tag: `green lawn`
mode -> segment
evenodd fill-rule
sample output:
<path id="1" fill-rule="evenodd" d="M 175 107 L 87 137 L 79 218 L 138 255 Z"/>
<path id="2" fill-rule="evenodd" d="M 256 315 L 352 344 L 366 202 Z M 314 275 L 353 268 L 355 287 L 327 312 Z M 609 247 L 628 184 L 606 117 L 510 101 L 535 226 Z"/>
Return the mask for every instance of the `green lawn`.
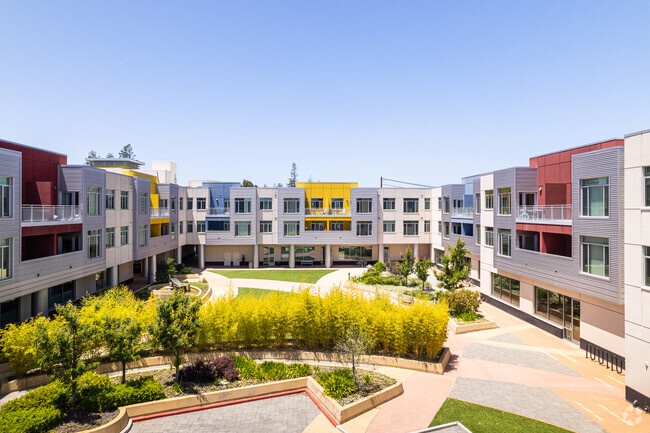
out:
<path id="1" fill-rule="evenodd" d="M 490 433 L 497 432 L 520 433 L 570 433 L 570 431 L 539 421 L 502 411 L 458 400 L 451 398 L 447 398 L 443 404 L 431 423 L 430 426 L 434 426 L 457 421 L 461 422 L 465 427 L 474 433 Z"/>
<path id="2" fill-rule="evenodd" d="M 306 283 L 310 284 L 315 283 L 322 277 L 334 271 L 329 269 L 312 270 L 304 269 L 264 269 L 260 270 L 211 270 L 211 272 L 230 278 L 261 279 L 267 280 L 284 281 L 300 283 Z"/>
<path id="3" fill-rule="evenodd" d="M 238 287 L 238 296 L 245 296 L 250 295 L 256 298 L 267 296 L 271 295 L 272 293 L 277 292 L 281 296 L 291 296 L 295 293 L 276 290 L 262 289 L 256 288 L 242 287 Z"/>

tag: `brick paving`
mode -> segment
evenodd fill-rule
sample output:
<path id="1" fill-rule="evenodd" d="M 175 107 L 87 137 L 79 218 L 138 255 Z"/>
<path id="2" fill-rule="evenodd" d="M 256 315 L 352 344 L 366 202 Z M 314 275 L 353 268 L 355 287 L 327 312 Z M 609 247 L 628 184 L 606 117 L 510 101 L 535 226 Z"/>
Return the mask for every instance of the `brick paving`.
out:
<path id="1" fill-rule="evenodd" d="M 513 344 L 524 345 L 529 346 L 527 345 L 529 344 L 522 340 L 518 337 L 512 334 L 508 333 L 504 333 L 490 338 L 487 340 L 506 343 Z"/>
<path id="2" fill-rule="evenodd" d="M 219 408 L 209 409 L 134 423 L 131 432 L 136 433 L 172 433 L 181 432 L 204 433 L 226 433 L 230 432 L 247 433 L 275 432 L 280 433 L 301 433 L 321 412 L 305 393 L 296 394 L 243 403 Z"/>

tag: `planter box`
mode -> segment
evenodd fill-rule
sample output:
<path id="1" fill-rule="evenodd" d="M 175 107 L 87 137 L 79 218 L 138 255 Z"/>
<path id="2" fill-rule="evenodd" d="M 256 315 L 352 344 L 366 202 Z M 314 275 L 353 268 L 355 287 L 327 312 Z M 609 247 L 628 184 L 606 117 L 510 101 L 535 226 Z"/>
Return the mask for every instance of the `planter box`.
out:
<path id="1" fill-rule="evenodd" d="M 497 328 L 496 322 L 491 321 L 487 321 L 465 324 L 458 324 L 452 316 L 449 321 L 449 326 L 452 332 L 456 335 L 485 330 Z"/>

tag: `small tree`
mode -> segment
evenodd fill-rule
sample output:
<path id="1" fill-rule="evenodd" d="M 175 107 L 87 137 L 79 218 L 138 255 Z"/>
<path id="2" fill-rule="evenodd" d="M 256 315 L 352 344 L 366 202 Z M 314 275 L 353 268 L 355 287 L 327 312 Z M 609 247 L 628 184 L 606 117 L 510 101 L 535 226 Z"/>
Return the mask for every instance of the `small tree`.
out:
<path id="1" fill-rule="evenodd" d="M 442 270 L 436 271 L 436 277 L 438 280 L 438 287 L 451 291 L 455 290 L 462 287 L 464 281 L 468 279 L 471 266 L 465 257 L 468 252 L 465 248 L 465 243 L 459 239 L 453 248 L 449 248 L 449 254 L 445 254 L 442 259 Z"/>
<path id="2" fill-rule="evenodd" d="M 81 316 L 78 308 L 69 302 L 65 305 L 57 306 L 56 310 L 57 316 L 55 322 L 57 326 L 49 327 L 43 323 L 40 324 L 38 334 L 36 338 L 36 343 L 40 357 L 39 366 L 50 375 L 60 379 L 63 383 L 69 385 L 71 392 L 71 405 L 75 408 L 77 399 L 77 385 L 79 376 L 95 367 L 96 363 L 90 363 L 85 355 L 89 350 L 91 343 L 92 328 L 81 321 Z"/>
<path id="3" fill-rule="evenodd" d="M 107 317 L 104 322 L 103 335 L 107 350 L 111 359 L 122 364 L 122 383 L 126 383 L 126 364 L 139 359 L 138 347 L 142 334 L 142 324 L 134 317 Z"/>
<path id="4" fill-rule="evenodd" d="M 87 158 L 98 158 L 101 156 L 95 151 L 93 150 L 89 152 Z M 87 160 L 85 164 L 91 166 L 92 164 L 92 162 L 88 161 Z"/>
<path id="5" fill-rule="evenodd" d="M 156 276 L 158 282 L 165 282 L 165 283 L 169 282 L 169 278 L 177 273 L 176 261 L 172 258 L 168 258 L 165 262 L 162 261 L 157 263 L 157 271 Z"/>
<path id="6" fill-rule="evenodd" d="M 241 186 L 244 187 L 257 187 L 250 180 L 244 179 L 243 180 L 241 183 Z"/>
<path id="7" fill-rule="evenodd" d="M 356 357 L 363 355 L 371 351 L 374 346 L 374 342 L 366 332 L 357 323 L 353 323 L 348 329 L 343 336 L 335 345 L 335 350 L 344 357 L 351 359 L 353 376 L 355 384 L 357 384 L 356 375 Z"/>
<path id="8" fill-rule="evenodd" d="M 173 366 L 175 367 L 175 380 L 178 384 L 179 376 L 179 369 L 183 355 L 187 350 L 195 345 L 197 335 L 200 325 L 199 314 L 200 300 L 185 296 L 181 291 L 176 291 L 169 297 L 157 303 L 156 310 L 156 314 L 153 321 L 148 328 L 149 332 L 153 336 L 163 349 L 170 351 L 174 356 Z"/>
<path id="9" fill-rule="evenodd" d="M 119 154 L 119 158 L 135 159 L 136 155 L 135 155 L 132 147 L 129 143 L 120 150 Z"/>
<path id="10" fill-rule="evenodd" d="M 398 266 L 398 272 L 404 277 L 406 285 L 408 283 L 408 276 L 413 272 L 415 263 L 415 259 L 410 248 L 411 247 L 407 247 L 405 254 L 401 254 L 401 261 Z"/>
<path id="11" fill-rule="evenodd" d="M 106 156 L 106 158 L 114 158 L 114 155 L 113 154 L 109 152 Z"/>
<path id="12" fill-rule="evenodd" d="M 288 187 L 296 187 L 297 177 L 298 175 L 297 170 L 297 166 L 295 162 L 293 162 L 291 168 L 290 177 L 287 184 Z"/>
<path id="13" fill-rule="evenodd" d="M 424 289 L 428 276 L 428 272 L 431 267 L 431 261 L 428 259 L 418 261 L 415 265 L 415 272 L 417 276 L 422 282 L 422 288 Z"/>

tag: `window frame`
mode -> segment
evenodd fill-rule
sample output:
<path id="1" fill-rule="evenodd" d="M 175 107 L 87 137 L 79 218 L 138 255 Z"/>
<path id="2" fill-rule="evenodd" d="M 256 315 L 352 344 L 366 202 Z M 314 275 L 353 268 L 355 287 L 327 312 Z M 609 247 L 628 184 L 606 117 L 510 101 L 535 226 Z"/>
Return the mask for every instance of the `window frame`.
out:
<path id="1" fill-rule="evenodd" d="M 13 218 L 13 177 L 5 176 L 0 176 L 0 218 Z"/>
<path id="2" fill-rule="evenodd" d="M 395 233 L 396 228 L 395 225 L 395 220 L 384 220 L 383 223 L 383 233 Z M 392 230 L 390 230 L 391 226 L 392 228 Z M 387 228 L 389 228 L 390 229 L 388 231 Z"/>
<path id="3" fill-rule="evenodd" d="M 368 237 L 372 236 L 372 221 L 357 221 L 356 224 L 356 236 L 364 237 Z M 366 230 L 363 229 L 365 228 Z"/>
<path id="4" fill-rule="evenodd" d="M 492 226 L 488 226 L 484 227 L 485 236 L 484 245 L 488 247 L 494 247 L 494 227 Z"/>
<path id="5" fill-rule="evenodd" d="M 284 221 L 283 224 L 283 236 L 286 237 L 296 237 L 300 236 L 300 221 L 295 221 L 291 220 L 293 221 Z M 295 228 L 295 233 L 293 230 L 289 230 L 293 228 Z"/>
<path id="6" fill-rule="evenodd" d="M 87 255 L 89 260 L 91 259 L 102 258 L 102 249 L 101 247 L 103 243 L 102 229 L 97 229 L 95 230 L 87 230 L 87 240 L 88 250 Z M 92 255 L 92 250 L 93 244 L 96 248 L 95 255 Z"/>
<path id="7" fill-rule="evenodd" d="M 610 239 L 605 237 L 595 236 L 580 236 L 580 246 L 581 262 L 580 271 L 582 274 L 604 279 L 610 279 Z M 590 263 L 591 256 L 592 254 L 591 247 L 600 247 L 604 249 L 603 254 L 603 270 L 605 275 L 596 274 L 589 271 L 594 265 Z M 596 239 L 603 239 L 607 240 L 607 244 L 594 241 Z M 585 241 L 585 239 L 591 239 L 592 241 Z M 584 270 L 586 266 L 588 270 Z"/>
<path id="8" fill-rule="evenodd" d="M 13 238 L 6 237 L 8 238 L 0 238 L 0 280 L 6 280 L 12 278 L 13 259 L 12 252 L 13 254 Z"/>
<path id="9" fill-rule="evenodd" d="M 396 210 L 396 200 L 395 198 L 385 197 L 387 198 L 383 198 L 382 202 L 383 210 Z"/>
<path id="10" fill-rule="evenodd" d="M 273 199 L 271 198 L 263 197 L 261 198 L 260 199 L 260 210 L 272 210 L 273 208 L 272 203 L 273 205 Z"/>
<path id="11" fill-rule="evenodd" d="M 259 229 L 260 233 L 272 233 L 272 221 L 270 220 L 261 220 L 260 223 L 260 227 Z"/>
<path id="12" fill-rule="evenodd" d="M 139 226 L 139 246 L 142 247 L 147 246 L 148 240 L 148 234 L 149 230 L 148 228 L 148 224 L 144 224 Z M 144 233 L 144 238 L 143 236 Z"/>
<path id="13" fill-rule="evenodd" d="M 419 198 L 404 198 L 403 201 L 403 213 L 419 213 Z"/>
<path id="14" fill-rule="evenodd" d="M 106 199 L 105 208 L 107 210 L 114 210 L 115 208 L 115 190 L 113 189 L 105 189 L 106 193 L 105 195 Z"/>
<path id="15" fill-rule="evenodd" d="M 127 191 L 121 191 L 120 194 L 120 209 L 123 210 L 128 210 L 128 204 L 129 192 Z"/>
<path id="16" fill-rule="evenodd" d="M 284 214 L 300 214 L 300 203 L 301 199 L 297 198 L 288 197 L 283 199 L 283 208 Z M 291 205 L 293 204 L 294 206 Z"/>
<path id="17" fill-rule="evenodd" d="M 372 198 L 367 198 L 361 197 L 363 198 L 357 198 L 356 201 L 356 213 L 359 214 L 371 214 L 372 212 Z"/>
<path id="18" fill-rule="evenodd" d="M 120 229 L 120 246 L 127 245 L 129 244 L 129 227 L 127 226 L 121 226 Z"/>
<path id="19" fill-rule="evenodd" d="M 101 209 L 101 195 L 102 187 L 88 186 L 87 189 L 87 216 L 102 216 Z M 95 205 L 91 207 L 91 201 L 94 196 Z"/>
<path id="20" fill-rule="evenodd" d="M 116 246 L 115 243 L 115 228 L 113 227 L 107 227 L 105 230 L 105 247 L 106 249 L 111 248 Z"/>
<path id="21" fill-rule="evenodd" d="M 419 236 L 419 221 L 408 220 L 408 221 L 404 220 L 406 221 L 403 221 L 403 235 L 406 236 Z M 415 228 L 415 230 L 412 229 Z"/>
<path id="22" fill-rule="evenodd" d="M 508 229 L 497 229 L 497 233 L 498 247 L 497 254 L 502 257 L 512 257 L 512 230 Z M 507 255 L 504 251 L 504 235 L 507 240 L 507 250 L 508 248 Z"/>
<path id="23" fill-rule="evenodd" d="M 237 237 L 251 237 L 252 235 L 251 225 L 251 221 L 235 221 L 234 228 L 234 236 Z M 243 235 L 241 232 L 241 228 L 243 227 L 245 230 Z"/>
<path id="24" fill-rule="evenodd" d="M 206 210 L 207 200 L 205 197 L 197 197 L 196 200 L 196 210 Z"/>
<path id="25" fill-rule="evenodd" d="M 600 177 L 580 179 L 580 218 L 609 218 L 610 184 L 610 180 L 609 176 L 600 176 Z M 592 190 L 597 189 L 603 189 L 603 215 L 591 215 L 592 210 L 590 205 L 591 200 Z M 587 185 L 583 184 L 587 181 L 599 180 L 600 179 L 606 179 L 606 184 Z M 588 209 L 589 214 L 585 214 L 585 209 Z M 586 204 L 588 208 L 585 208 Z"/>

